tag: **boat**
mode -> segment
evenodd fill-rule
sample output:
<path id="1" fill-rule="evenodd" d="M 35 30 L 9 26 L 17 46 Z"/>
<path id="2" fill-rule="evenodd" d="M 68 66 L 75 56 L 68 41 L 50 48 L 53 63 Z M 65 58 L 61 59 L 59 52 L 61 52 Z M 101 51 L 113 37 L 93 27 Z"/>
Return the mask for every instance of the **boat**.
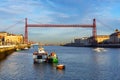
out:
<path id="1" fill-rule="evenodd" d="M 58 57 L 55 52 L 53 52 L 47 57 L 46 61 L 49 63 L 58 63 Z"/>
<path id="2" fill-rule="evenodd" d="M 39 63 L 46 62 L 46 61 L 48 54 L 44 49 L 43 47 L 39 47 L 37 52 L 36 50 L 33 54 L 33 57 L 34 63 Z"/>
<path id="3" fill-rule="evenodd" d="M 65 69 L 65 65 L 63 64 L 58 64 L 56 67 L 56 69 L 61 70 Z"/>
<path id="4" fill-rule="evenodd" d="M 33 57 L 34 63 L 40 63 L 44 62 L 51 63 L 58 63 L 58 58 L 55 52 L 52 52 L 49 56 L 48 54 L 44 49 L 43 47 L 39 47 L 37 52 L 36 50 L 33 54 Z"/>
<path id="5" fill-rule="evenodd" d="M 107 51 L 103 48 L 95 48 L 94 51 L 99 52 Z"/>
<path id="6" fill-rule="evenodd" d="M 26 47 L 23 49 L 26 50 L 30 48 Z"/>

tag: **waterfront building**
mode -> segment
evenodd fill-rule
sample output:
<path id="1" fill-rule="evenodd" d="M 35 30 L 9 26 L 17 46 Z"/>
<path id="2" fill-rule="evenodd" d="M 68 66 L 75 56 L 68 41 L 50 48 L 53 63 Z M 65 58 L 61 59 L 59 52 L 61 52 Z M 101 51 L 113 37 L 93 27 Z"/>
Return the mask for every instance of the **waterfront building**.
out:
<path id="1" fill-rule="evenodd" d="M 0 36 L 3 37 L 7 36 L 9 34 L 6 32 L 0 32 Z"/>
<path id="2" fill-rule="evenodd" d="M 10 33 L 4 32 L 0 32 L 0 45 L 4 45 L 5 40 L 4 42 L 5 35 L 6 36 Z"/>
<path id="3" fill-rule="evenodd" d="M 0 32 L 0 45 L 13 44 L 19 44 L 23 43 L 24 40 L 22 39 L 24 39 L 23 36 L 23 35 L 9 34 L 11 33 L 4 32 Z"/>
<path id="4" fill-rule="evenodd" d="M 74 41 L 74 43 L 78 43 L 79 45 L 80 41 L 80 38 L 75 38 Z"/>
<path id="5" fill-rule="evenodd" d="M 23 35 L 20 35 L 10 34 L 6 36 L 5 36 L 4 40 L 5 38 L 5 43 L 8 44 L 22 44 L 23 42 Z"/>
<path id="6" fill-rule="evenodd" d="M 0 36 L 0 45 L 2 45 L 2 36 Z"/>
<path id="7" fill-rule="evenodd" d="M 117 28 L 115 31 L 115 32 L 110 35 L 109 43 L 116 44 L 120 43 L 120 32 Z"/>
<path id="8" fill-rule="evenodd" d="M 74 41 L 75 44 L 83 45 L 87 45 L 88 44 L 88 40 L 87 42 L 88 37 L 85 37 L 81 38 L 75 38 Z"/>
<path id="9" fill-rule="evenodd" d="M 107 40 L 109 40 L 110 36 L 108 35 L 97 35 L 96 37 L 96 41 L 98 44 L 102 43 Z M 89 43 L 91 44 L 93 41 L 93 37 L 89 37 L 88 40 Z"/>
<path id="10" fill-rule="evenodd" d="M 97 43 L 101 43 L 109 39 L 111 37 L 108 35 L 99 35 L 96 37 Z"/>

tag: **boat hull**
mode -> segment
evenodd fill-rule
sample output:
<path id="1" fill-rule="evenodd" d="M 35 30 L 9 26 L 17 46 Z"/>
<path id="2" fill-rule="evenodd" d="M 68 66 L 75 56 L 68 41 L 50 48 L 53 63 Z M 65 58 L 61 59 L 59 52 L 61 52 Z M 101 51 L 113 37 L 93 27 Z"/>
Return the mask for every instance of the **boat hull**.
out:
<path id="1" fill-rule="evenodd" d="M 33 53 L 33 57 L 34 63 L 39 63 L 46 62 L 47 54 L 45 54 Z"/>
<path id="2" fill-rule="evenodd" d="M 56 69 L 62 70 L 65 69 L 65 65 L 61 64 L 60 64 L 56 66 Z"/>
<path id="3" fill-rule="evenodd" d="M 34 63 L 41 63 L 45 62 L 45 59 L 34 59 Z"/>
<path id="4" fill-rule="evenodd" d="M 44 62 L 53 63 L 58 63 L 58 58 L 56 54 L 54 53 L 55 54 L 51 53 L 53 54 L 48 56 L 49 55 L 45 52 L 46 53 L 41 53 L 35 52 L 34 51 L 33 56 L 34 63 L 40 63 Z"/>
<path id="5" fill-rule="evenodd" d="M 50 63 L 58 63 L 58 58 L 51 58 L 47 59 L 47 62 Z"/>

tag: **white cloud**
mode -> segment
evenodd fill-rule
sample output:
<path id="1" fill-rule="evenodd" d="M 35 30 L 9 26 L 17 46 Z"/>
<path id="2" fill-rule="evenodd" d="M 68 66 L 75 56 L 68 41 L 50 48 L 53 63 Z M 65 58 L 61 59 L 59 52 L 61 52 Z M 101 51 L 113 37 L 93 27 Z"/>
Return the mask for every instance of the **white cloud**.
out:
<path id="1" fill-rule="evenodd" d="M 41 3 L 40 2 L 38 3 L 37 1 L 31 0 L 8 0 L 4 3 L 5 2 L 2 3 L 1 1 L 1 5 L 0 10 L 1 12 L 5 12 L 9 15 L 10 14 L 20 14 L 28 12 L 29 13 L 33 12 L 36 7 L 42 7 Z"/>
<path id="2" fill-rule="evenodd" d="M 119 19 L 115 19 L 114 15 L 111 11 L 113 8 L 114 10 L 113 3 L 115 7 L 115 4 L 119 2 L 119 0 L 99 0 L 90 2 L 92 0 L 88 1 L 89 3 L 83 3 L 87 1 L 81 0 L 64 0 L 58 1 L 56 0 L 55 2 L 51 0 L 7 0 L 5 1 L 3 0 L 4 2 L 1 1 L 0 10 L 0 20 L 1 24 L 0 28 L 1 29 L 3 29 L 3 27 L 1 27 L 2 26 L 6 27 L 8 25 L 15 24 L 19 19 L 23 19 L 23 23 L 22 21 L 21 25 L 16 25 L 14 29 L 9 29 L 9 31 L 19 33 L 17 32 L 24 33 L 24 18 L 27 17 L 28 17 L 28 23 L 32 23 L 39 24 L 39 23 L 46 24 L 50 23 L 51 24 L 72 24 L 92 24 L 93 22 L 93 18 L 96 18 L 97 21 L 98 19 L 105 23 L 110 25 L 113 26 L 116 24 L 119 24 L 119 22 L 120 16 L 118 16 Z M 66 35 L 70 37 L 71 36 L 77 36 L 77 33 L 78 35 L 80 31 L 82 35 L 82 31 L 87 30 L 85 29 L 77 29 L 72 28 L 72 30 L 68 30 L 66 29 L 64 30 L 60 29 L 48 28 L 46 29 L 29 29 L 29 34 L 38 34 L 38 36 L 41 34 L 48 36 L 54 35 L 56 37 L 57 35 L 61 36 L 62 35 L 67 38 Z M 98 28 L 103 26 L 104 25 L 99 22 L 97 22 L 97 26 Z M 65 2 L 61 4 L 58 3 L 61 2 Z M 91 31 L 91 29 L 88 30 L 90 30 L 88 33 Z M 47 33 L 48 35 L 44 34 Z M 41 31 L 41 32 L 38 31 L 42 30 Z M 63 35 L 66 34 L 65 36 Z M 22 30 L 21 28 L 22 26 Z M 95 2 L 97 3 L 94 3 Z M 103 3 L 100 3 L 101 2 Z M 52 34 L 49 34 L 50 33 Z"/>

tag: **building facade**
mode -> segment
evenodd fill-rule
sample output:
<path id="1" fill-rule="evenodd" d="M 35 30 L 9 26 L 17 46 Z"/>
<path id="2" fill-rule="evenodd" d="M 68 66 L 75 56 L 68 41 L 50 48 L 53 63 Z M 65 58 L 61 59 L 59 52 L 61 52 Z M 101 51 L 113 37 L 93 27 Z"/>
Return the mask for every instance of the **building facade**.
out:
<path id="1" fill-rule="evenodd" d="M 119 32 L 117 28 L 114 33 L 110 35 L 109 43 L 116 44 L 120 43 L 120 30 Z"/>
<path id="2" fill-rule="evenodd" d="M 96 38 L 96 42 L 99 44 L 104 42 L 105 41 L 110 39 L 110 36 L 108 35 L 97 35 Z M 91 44 L 93 41 L 93 37 L 89 37 L 91 38 L 88 38 L 88 42 Z"/>
<path id="3" fill-rule="evenodd" d="M 0 32 L 0 45 L 13 44 L 19 44 L 23 43 L 24 40 L 22 39 L 24 39 L 23 36 L 23 35 L 9 34 L 11 33 L 4 32 Z"/>
<path id="4" fill-rule="evenodd" d="M 97 41 L 97 43 L 103 43 L 105 41 L 110 39 L 110 36 L 108 35 L 98 35 L 96 39 Z"/>
<path id="5" fill-rule="evenodd" d="M 4 37 L 8 35 L 8 33 L 6 32 L 0 32 L 0 36 Z"/>
<path id="6" fill-rule="evenodd" d="M 87 45 L 88 43 L 87 38 L 88 40 L 88 37 L 84 37 L 82 38 L 78 38 L 74 39 L 74 43 L 81 45 Z"/>
<path id="7" fill-rule="evenodd" d="M 5 44 L 22 44 L 23 42 L 23 36 L 21 35 L 15 35 L 12 34 L 5 36 Z"/>
<path id="8" fill-rule="evenodd" d="M 9 35 L 8 34 L 7 32 L 0 32 L 0 45 L 4 45 L 5 40 L 5 36 Z"/>

